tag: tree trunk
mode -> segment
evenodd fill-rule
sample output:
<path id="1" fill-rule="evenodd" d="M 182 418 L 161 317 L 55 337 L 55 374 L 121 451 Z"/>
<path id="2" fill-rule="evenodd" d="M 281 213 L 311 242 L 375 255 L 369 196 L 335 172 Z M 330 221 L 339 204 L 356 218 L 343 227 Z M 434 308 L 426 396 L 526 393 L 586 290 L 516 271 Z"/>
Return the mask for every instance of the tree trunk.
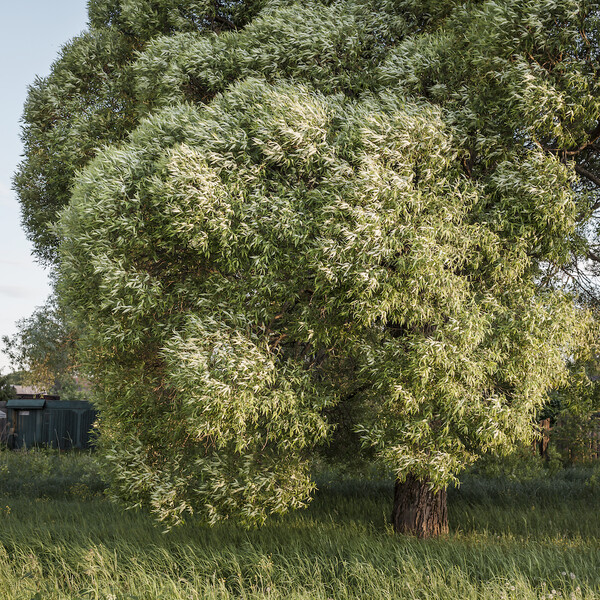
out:
<path id="1" fill-rule="evenodd" d="M 432 537 L 448 533 L 447 496 L 446 489 L 435 492 L 431 491 L 427 481 L 420 480 L 409 474 L 404 482 L 395 481 L 394 501 L 391 519 L 395 533 L 411 534 L 421 538 Z"/>

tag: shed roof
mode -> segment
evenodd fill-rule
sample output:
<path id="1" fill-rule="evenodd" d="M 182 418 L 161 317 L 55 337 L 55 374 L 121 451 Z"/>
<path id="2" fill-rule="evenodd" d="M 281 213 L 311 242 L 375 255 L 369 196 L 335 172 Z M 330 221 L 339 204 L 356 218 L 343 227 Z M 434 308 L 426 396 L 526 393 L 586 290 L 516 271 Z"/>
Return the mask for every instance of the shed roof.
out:
<path id="1" fill-rule="evenodd" d="M 12 399 L 7 401 L 6 408 L 13 409 L 43 409 L 45 405 L 46 401 L 45 399 Z"/>

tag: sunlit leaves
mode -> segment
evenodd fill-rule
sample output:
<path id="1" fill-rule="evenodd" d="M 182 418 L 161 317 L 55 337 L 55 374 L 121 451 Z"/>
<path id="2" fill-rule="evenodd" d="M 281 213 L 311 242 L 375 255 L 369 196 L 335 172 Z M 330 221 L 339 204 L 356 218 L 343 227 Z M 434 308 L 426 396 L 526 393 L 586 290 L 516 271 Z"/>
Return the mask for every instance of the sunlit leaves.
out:
<path id="1" fill-rule="evenodd" d="M 484 450 L 504 448 L 531 435 L 530 419 L 551 385 L 562 381 L 565 355 L 584 322 L 562 294 L 538 291 L 533 243 L 545 258 L 573 228 L 571 178 L 557 161 L 533 149 L 524 163 L 500 165 L 486 186 L 465 177 L 455 130 L 444 121 L 442 110 L 387 94 L 358 100 L 315 92 L 310 86 L 249 79 L 216 96 L 209 105 L 166 107 L 141 124 L 124 146 L 105 149 L 78 178 L 71 203 L 61 217 L 62 295 L 76 310 L 87 366 L 98 380 L 104 442 L 118 496 L 149 507 L 161 521 L 176 522 L 192 511 L 211 521 L 234 516 L 253 523 L 306 501 L 311 491 L 306 455 L 331 432 L 323 411 L 351 395 L 360 406 L 357 430 L 366 444 L 401 477 L 410 472 L 441 488 Z M 537 193 L 554 219 L 540 223 L 534 212 Z M 540 181 L 553 173 L 554 187 L 544 190 Z"/>
<path id="2" fill-rule="evenodd" d="M 531 419 L 550 387 L 564 381 L 565 363 L 588 321 L 575 309 L 559 274 L 586 255 L 597 193 L 598 83 L 598 7 L 584 0 L 379 1 L 207 3 L 203 0 L 94 0 L 89 3 L 90 29 L 64 48 L 49 77 L 32 85 L 25 111 L 25 160 L 15 180 L 28 230 L 42 259 L 52 262 L 60 239 L 60 295 L 74 316 L 82 363 L 93 380 L 101 416 L 102 444 L 116 494 L 128 503 L 148 506 L 162 522 L 177 523 L 194 511 L 210 522 L 233 516 L 251 524 L 305 502 L 312 491 L 307 462 L 313 447 L 332 437 L 331 408 L 352 405 L 353 434 L 401 478 L 409 472 L 441 488 L 484 450 L 499 451 L 532 434 Z"/>

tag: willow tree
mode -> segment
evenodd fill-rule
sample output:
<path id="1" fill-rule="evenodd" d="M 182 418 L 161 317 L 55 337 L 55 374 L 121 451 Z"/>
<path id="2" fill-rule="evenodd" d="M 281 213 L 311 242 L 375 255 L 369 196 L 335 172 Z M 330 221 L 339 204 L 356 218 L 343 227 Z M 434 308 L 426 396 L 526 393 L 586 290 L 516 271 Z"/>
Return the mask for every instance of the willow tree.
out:
<path id="1" fill-rule="evenodd" d="M 600 135 L 596 67 L 598 6 L 584 2 L 385 2 L 348 0 L 334 4 L 273 2 L 251 6 L 239 23 L 219 12 L 229 31 L 206 28 L 211 19 L 195 17 L 196 30 L 175 27 L 150 36 L 126 64 L 136 122 L 120 131 L 121 144 L 107 145 L 109 132 L 90 142 L 94 152 L 64 189 L 70 200 L 52 230 L 60 241 L 60 293 L 75 318 L 82 362 L 95 383 L 105 457 L 111 469 L 114 492 L 128 503 L 148 506 L 161 521 L 177 522 L 194 512 L 210 522 L 229 517 L 259 523 L 272 513 L 305 504 L 312 491 L 307 465 L 313 448 L 332 437 L 334 408 L 350 406 L 356 435 L 397 476 L 392 517 L 395 529 L 429 536 L 447 531 L 445 488 L 484 451 L 500 451 L 532 435 L 531 420 L 550 388 L 565 379 L 565 361 L 587 320 L 565 292 L 565 276 L 594 253 L 593 215 L 596 209 L 596 140 Z M 122 27 L 124 13 L 143 30 L 149 2 L 105 3 L 110 27 Z M 156 9 L 167 6 L 183 15 L 183 3 L 156 3 Z"/>

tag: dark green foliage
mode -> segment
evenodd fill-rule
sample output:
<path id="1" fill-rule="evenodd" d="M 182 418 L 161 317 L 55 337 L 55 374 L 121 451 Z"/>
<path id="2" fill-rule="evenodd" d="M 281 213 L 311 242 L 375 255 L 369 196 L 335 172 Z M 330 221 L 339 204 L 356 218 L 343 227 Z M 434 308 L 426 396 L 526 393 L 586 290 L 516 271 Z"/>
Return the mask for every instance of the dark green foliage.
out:
<path id="1" fill-rule="evenodd" d="M 158 35 L 167 35 L 179 32 L 217 31 L 235 29 L 244 26 L 265 4 L 264 0 L 237 2 L 210 1 L 204 0 L 137 0 L 133 2 L 126 0 L 90 0 L 88 4 L 89 18 L 92 29 L 102 29 L 108 27 L 136 40 L 141 44 Z"/>
<path id="2" fill-rule="evenodd" d="M 68 202 L 74 174 L 94 156 L 101 144 L 122 140 L 137 122 L 137 110 L 131 101 L 131 79 L 126 70 L 136 49 L 135 41 L 114 30 L 100 29 L 84 33 L 64 47 L 49 76 L 38 80 L 31 86 L 25 107 L 23 137 L 26 157 L 13 181 L 21 202 L 24 225 L 39 258 L 48 264 L 55 259 L 56 238 L 49 225 L 56 220 L 57 212 Z"/>
<path id="3" fill-rule="evenodd" d="M 596 458 L 600 432 L 600 380 L 598 374 L 597 330 L 593 342 L 589 347 L 587 352 L 576 360 L 569 360 L 569 378 L 567 384 L 551 392 L 549 401 L 540 413 L 540 419 L 550 419 L 549 452 L 555 460 L 560 460 L 563 464 L 584 463 Z"/>
<path id="4" fill-rule="evenodd" d="M 10 375 L 0 375 L 0 401 L 4 401 L 14 397 L 15 391 L 13 384 L 11 380 Z"/>
<path id="5" fill-rule="evenodd" d="M 0 498 L 26 498 L 30 500 L 43 499 L 65 499 L 82 500 L 103 496 L 106 485 L 101 476 L 98 464 L 92 453 L 74 451 L 63 453 L 54 450 L 32 449 L 27 451 L 0 451 Z"/>

